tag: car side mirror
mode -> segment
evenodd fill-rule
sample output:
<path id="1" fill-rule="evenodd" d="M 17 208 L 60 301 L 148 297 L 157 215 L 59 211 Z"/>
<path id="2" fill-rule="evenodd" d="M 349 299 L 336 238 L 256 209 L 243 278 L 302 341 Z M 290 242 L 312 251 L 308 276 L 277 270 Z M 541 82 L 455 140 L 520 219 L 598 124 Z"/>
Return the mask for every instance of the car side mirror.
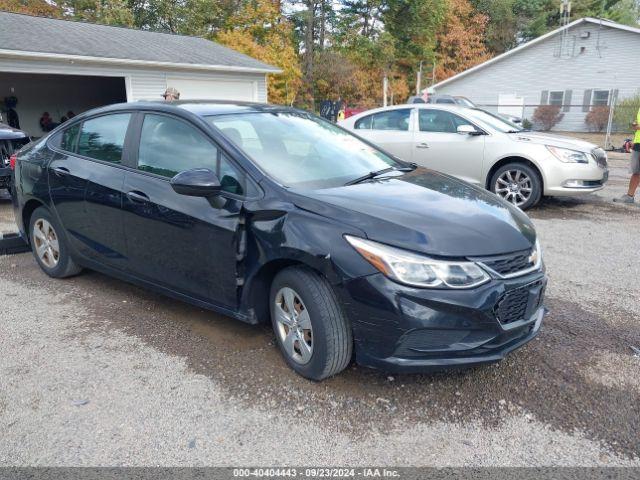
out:
<path id="1" fill-rule="evenodd" d="M 170 184 L 174 191 L 179 194 L 183 195 L 201 197 L 211 197 L 219 195 L 221 191 L 221 185 L 217 175 L 208 169 L 201 168 L 184 171 L 179 173 L 171 179 Z"/>
<path id="2" fill-rule="evenodd" d="M 457 127 L 457 133 L 463 135 L 482 135 L 482 132 L 477 130 L 474 126 L 470 125 L 466 124 L 468 125 L 461 125 Z"/>

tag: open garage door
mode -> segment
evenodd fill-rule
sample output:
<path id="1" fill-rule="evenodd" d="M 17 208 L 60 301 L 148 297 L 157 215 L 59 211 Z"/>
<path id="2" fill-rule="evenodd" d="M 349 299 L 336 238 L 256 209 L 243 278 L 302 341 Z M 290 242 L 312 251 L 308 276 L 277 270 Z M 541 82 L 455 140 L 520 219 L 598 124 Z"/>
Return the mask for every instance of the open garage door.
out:
<path id="1" fill-rule="evenodd" d="M 109 77 L 43 74 L 0 72 L 0 106 L 5 123 L 8 117 L 4 99 L 15 97 L 17 102 L 14 108 L 21 129 L 25 131 L 31 136 L 35 138 L 41 137 L 48 132 L 41 127 L 40 120 L 46 111 L 54 125 L 59 124 L 71 112 L 76 115 L 93 108 L 126 101 L 127 97 L 124 77 Z"/>
<path id="2" fill-rule="evenodd" d="M 241 101 L 257 101 L 256 87 L 255 82 L 248 80 L 238 80 L 200 79 L 172 76 L 167 76 L 167 86 L 176 88 L 180 93 L 180 99 L 230 100 Z"/>

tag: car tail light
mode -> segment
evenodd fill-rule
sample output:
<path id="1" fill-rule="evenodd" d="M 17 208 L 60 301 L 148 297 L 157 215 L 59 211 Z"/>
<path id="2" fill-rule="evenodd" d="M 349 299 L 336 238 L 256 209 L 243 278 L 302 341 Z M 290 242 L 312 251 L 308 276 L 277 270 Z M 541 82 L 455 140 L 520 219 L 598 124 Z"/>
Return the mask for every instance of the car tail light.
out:
<path id="1" fill-rule="evenodd" d="M 9 162 L 11 170 L 15 170 L 16 162 L 17 158 L 17 154 L 14 154 L 10 156 L 10 162 Z"/>

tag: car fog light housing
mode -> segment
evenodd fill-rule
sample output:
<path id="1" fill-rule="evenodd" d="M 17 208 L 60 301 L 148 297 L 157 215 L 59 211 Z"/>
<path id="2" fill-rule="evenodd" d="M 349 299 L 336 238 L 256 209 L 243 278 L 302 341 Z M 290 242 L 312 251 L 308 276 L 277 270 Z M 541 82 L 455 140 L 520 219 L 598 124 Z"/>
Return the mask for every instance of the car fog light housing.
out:
<path id="1" fill-rule="evenodd" d="M 572 180 L 567 180 L 562 183 L 562 186 L 568 188 L 590 188 L 600 186 L 601 182 L 593 180 L 584 180 L 570 179 Z"/>
<path id="2" fill-rule="evenodd" d="M 390 279 L 406 285 L 425 288 L 445 288 L 456 289 L 473 288 L 489 281 L 490 277 L 487 272 L 474 262 L 464 261 L 451 261 L 435 259 L 426 256 L 357 237 L 346 235 L 345 238 L 350 245 L 378 270 Z"/>

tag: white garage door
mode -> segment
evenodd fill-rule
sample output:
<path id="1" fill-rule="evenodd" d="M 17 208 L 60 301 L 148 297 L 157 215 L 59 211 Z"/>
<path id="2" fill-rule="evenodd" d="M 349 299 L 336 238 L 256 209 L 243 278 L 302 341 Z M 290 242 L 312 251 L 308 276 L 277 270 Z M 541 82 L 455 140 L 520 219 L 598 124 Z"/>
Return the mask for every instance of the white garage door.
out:
<path id="1" fill-rule="evenodd" d="M 167 77 L 167 86 L 176 88 L 180 93 L 180 99 L 204 99 L 227 100 L 252 101 L 257 101 L 257 89 L 254 81 L 248 80 L 236 80 L 232 81 L 226 80 L 198 79 L 178 77 Z"/>

